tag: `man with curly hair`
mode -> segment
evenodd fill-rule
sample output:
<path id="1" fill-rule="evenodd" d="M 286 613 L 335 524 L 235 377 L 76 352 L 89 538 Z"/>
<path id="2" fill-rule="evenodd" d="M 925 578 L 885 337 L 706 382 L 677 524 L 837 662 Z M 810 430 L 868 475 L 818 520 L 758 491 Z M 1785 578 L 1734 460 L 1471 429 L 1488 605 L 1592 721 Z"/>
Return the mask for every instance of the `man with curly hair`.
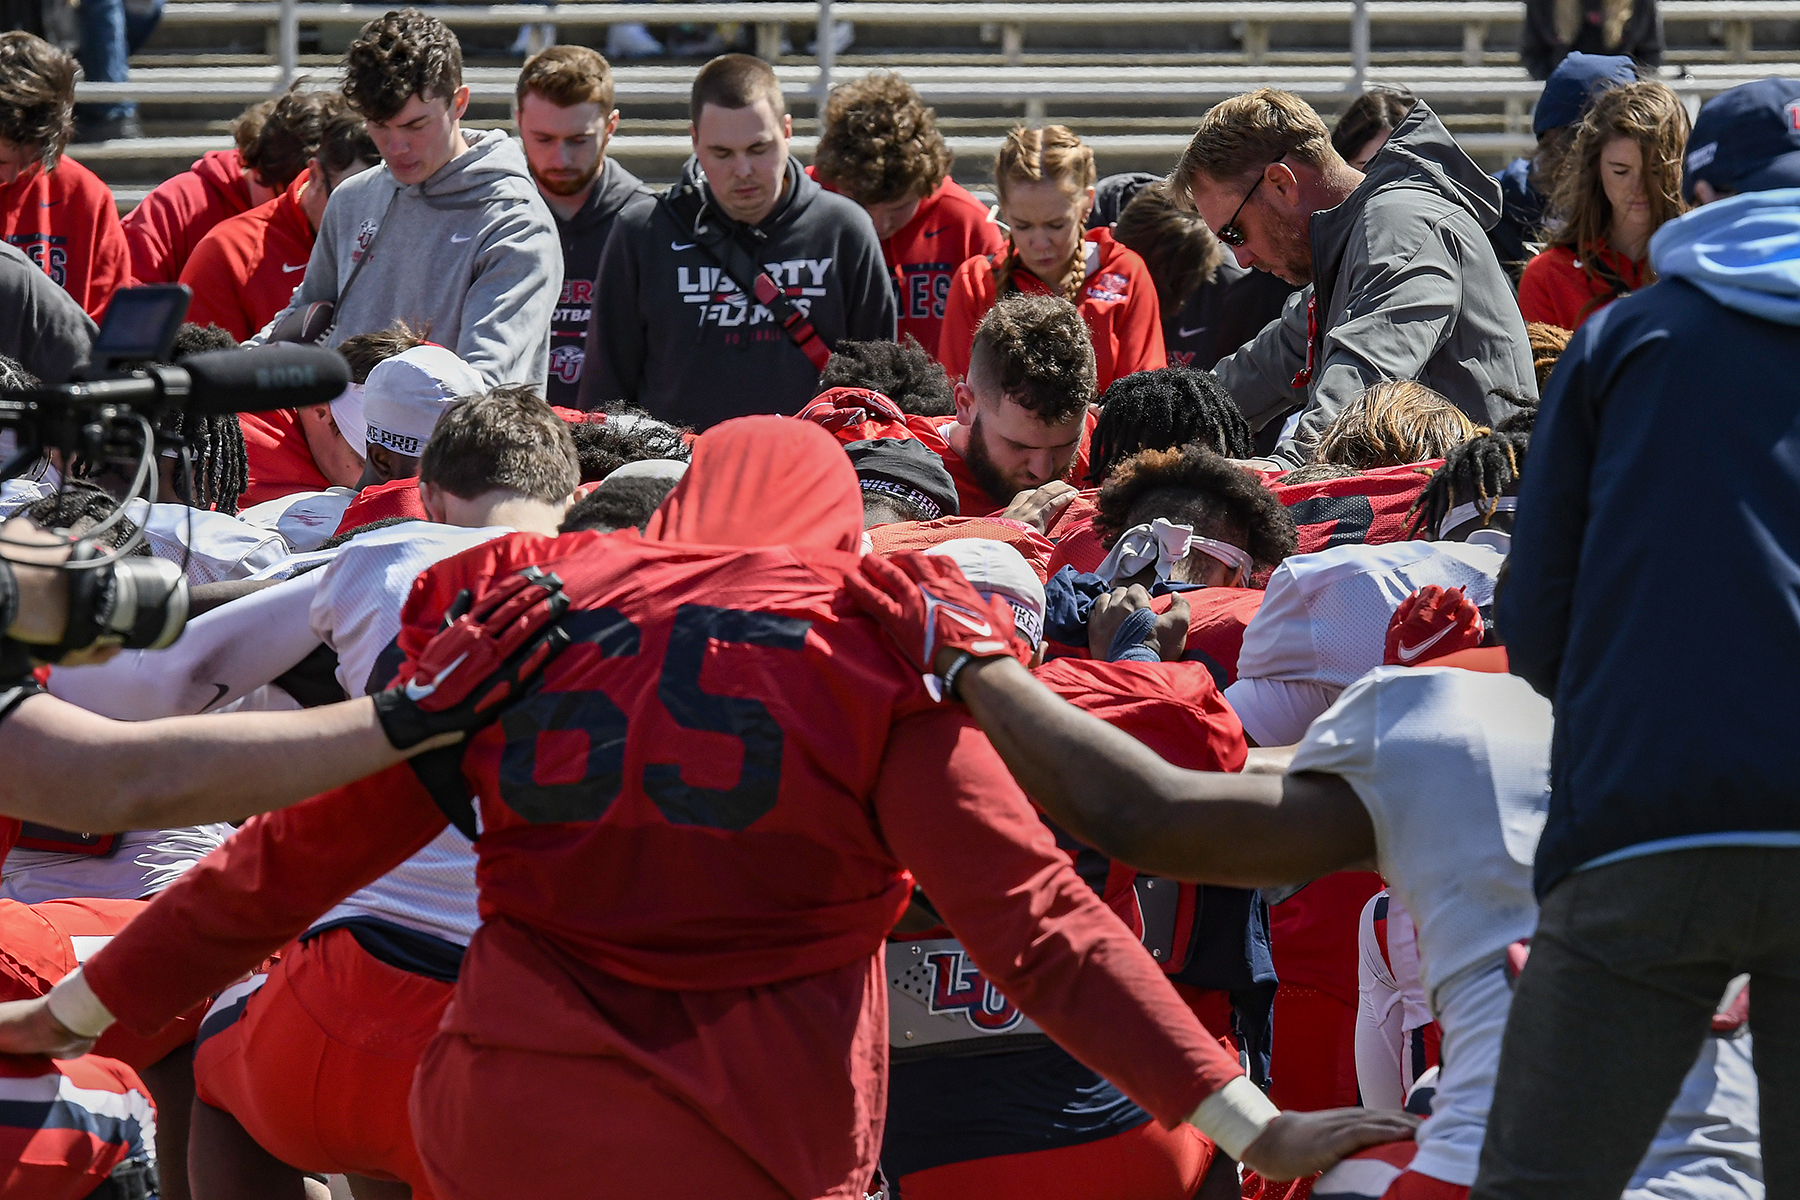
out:
<path id="1" fill-rule="evenodd" d="M 23 251 L 94 318 L 101 317 L 115 290 L 131 281 L 129 256 L 112 193 L 91 171 L 61 154 L 71 134 L 76 64 L 71 56 L 35 35 L 17 31 L 0 35 L 0 236 Z"/>
<path id="2" fill-rule="evenodd" d="M 386 328 L 397 318 L 422 329 L 476 370 L 489 386 L 518 383 L 542 386 L 547 373 L 551 321 L 564 265 L 555 226 L 518 145 L 502 131 L 466 131 L 460 126 L 469 102 L 459 42 L 441 20 L 407 7 L 367 23 L 346 53 L 343 90 L 351 106 L 361 113 L 383 164 L 343 182 L 329 200 L 302 283 L 288 306 L 254 341 L 263 341 L 286 323 L 300 323 L 320 301 L 336 306 L 324 344 L 335 347 L 350 337 Z"/>
<path id="3" fill-rule="evenodd" d="M 1005 242 L 992 213 L 979 200 L 949 177 L 952 156 L 935 124 L 935 113 L 898 73 L 879 70 L 833 89 L 826 104 L 814 165 L 809 170 L 821 184 L 858 202 L 871 216 L 899 297 L 898 328 L 927 347 L 937 347 L 952 274 L 968 258 L 997 253 Z"/>

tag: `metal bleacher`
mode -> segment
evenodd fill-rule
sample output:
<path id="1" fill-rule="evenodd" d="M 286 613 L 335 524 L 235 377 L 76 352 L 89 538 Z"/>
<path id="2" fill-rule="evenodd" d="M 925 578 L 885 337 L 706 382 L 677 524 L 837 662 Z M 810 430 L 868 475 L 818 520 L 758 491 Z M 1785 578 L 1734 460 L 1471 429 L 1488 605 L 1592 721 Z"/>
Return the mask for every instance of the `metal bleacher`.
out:
<path id="1" fill-rule="evenodd" d="M 731 23 L 755 30 L 747 42 L 775 64 L 797 118 L 796 152 L 809 157 L 817 102 L 834 81 L 878 65 L 895 65 L 934 107 L 964 173 L 978 180 L 1008 124 L 1061 119 L 1083 131 L 1106 170 L 1164 166 L 1178 154 L 1197 115 L 1222 98 L 1265 83 L 1297 92 L 1330 116 L 1368 85 L 1405 85 L 1434 105 L 1477 159 L 1498 162 L 1530 146 L 1529 113 L 1539 91 L 1512 54 L 1523 5 L 1515 0 L 792 0 L 751 3 L 648 3 L 579 0 L 558 4 L 439 4 L 430 8 L 463 37 L 474 124 L 504 124 L 518 65 L 499 47 L 523 26 L 553 26 L 559 39 L 603 46 L 611 24 Z M 288 0 L 167 0 L 161 29 L 125 83 L 81 83 L 80 100 L 135 99 L 154 137 L 73 146 L 69 152 L 113 182 L 122 206 L 205 150 L 227 147 L 229 115 L 304 76 L 327 81 L 344 42 L 388 6 Z M 1661 0 L 1671 50 L 1661 76 L 1694 105 L 1723 89 L 1772 73 L 1800 74 L 1800 0 Z M 615 63 L 617 98 L 626 123 L 609 151 L 648 178 L 669 178 L 686 152 L 685 102 L 696 61 L 680 65 Z M 856 23 L 856 52 L 837 62 L 827 32 L 839 20 Z M 817 38 L 818 55 L 789 53 L 789 32 L 797 44 Z"/>

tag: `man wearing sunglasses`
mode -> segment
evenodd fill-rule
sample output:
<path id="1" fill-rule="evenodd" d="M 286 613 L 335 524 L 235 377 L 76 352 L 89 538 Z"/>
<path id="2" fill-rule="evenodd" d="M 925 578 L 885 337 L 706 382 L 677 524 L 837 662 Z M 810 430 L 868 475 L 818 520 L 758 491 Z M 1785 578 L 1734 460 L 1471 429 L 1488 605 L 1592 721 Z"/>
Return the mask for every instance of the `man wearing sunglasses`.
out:
<path id="1" fill-rule="evenodd" d="M 1499 187 L 1468 158 L 1428 106 L 1417 102 L 1362 173 L 1353 169 L 1332 149 L 1327 128 L 1310 106 L 1290 93 L 1263 88 L 1221 103 L 1204 116 L 1172 180 L 1242 266 L 1264 270 L 1300 287 L 1278 320 L 1214 368 L 1257 431 L 1296 411 L 1299 419 L 1283 431 L 1271 455 L 1279 464 L 1303 464 L 1337 410 L 1369 386 L 1384 380 L 1416 379 L 1442 393 L 1479 424 L 1492 424 L 1516 408 L 1506 395 L 1535 401 L 1537 391 L 1523 324 L 1513 292 L 1485 236 L 1500 215 Z"/>

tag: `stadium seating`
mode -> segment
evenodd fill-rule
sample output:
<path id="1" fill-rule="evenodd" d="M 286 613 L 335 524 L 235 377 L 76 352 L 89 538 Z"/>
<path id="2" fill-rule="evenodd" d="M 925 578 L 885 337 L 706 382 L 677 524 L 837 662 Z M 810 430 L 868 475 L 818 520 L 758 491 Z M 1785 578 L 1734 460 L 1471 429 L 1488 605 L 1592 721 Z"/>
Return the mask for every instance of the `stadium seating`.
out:
<path id="1" fill-rule="evenodd" d="M 1198 114 L 1215 101 L 1261 83 L 1282 86 L 1307 98 L 1330 117 L 1367 84 L 1404 85 L 1432 102 L 1476 157 L 1496 164 L 1530 146 L 1529 116 L 1539 85 L 1525 77 L 1512 50 L 1523 5 L 1514 0 L 1091 0 L 769 0 L 759 3 L 616 3 L 581 0 L 560 4 L 450 4 L 431 7 L 464 37 L 474 124 L 505 124 L 516 70 L 503 47 L 524 24 L 553 24 L 562 39 L 602 45 L 611 23 L 732 23 L 756 29 L 745 41 L 776 62 L 797 118 L 796 150 L 809 155 L 816 99 L 833 79 L 877 65 L 896 65 L 938 110 L 963 175 L 979 181 L 1007 124 L 1059 119 L 1077 126 L 1094 144 L 1102 169 L 1166 169 Z M 138 99 L 152 137 L 74 147 L 70 152 L 113 182 L 123 207 L 204 150 L 227 146 L 230 115 L 299 76 L 328 79 L 343 44 L 386 5 L 316 3 L 311 0 L 168 0 L 161 30 L 134 63 L 130 83 L 82 83 L 82 100 Z M 1799 0 L 1662 0 L 1670 51 L 1662 77 L 1694 104 L 1721 90 L 1770 73 L 1800 74 Z M 627 122 L 610 151 L 649 179 L 669 179 L 687 150 L 683 112 L 693 65 L 616 64 L 618 101 Z M 842 59 L 790 53 L 830 21 L 854 21 L 859 43 Z"/>

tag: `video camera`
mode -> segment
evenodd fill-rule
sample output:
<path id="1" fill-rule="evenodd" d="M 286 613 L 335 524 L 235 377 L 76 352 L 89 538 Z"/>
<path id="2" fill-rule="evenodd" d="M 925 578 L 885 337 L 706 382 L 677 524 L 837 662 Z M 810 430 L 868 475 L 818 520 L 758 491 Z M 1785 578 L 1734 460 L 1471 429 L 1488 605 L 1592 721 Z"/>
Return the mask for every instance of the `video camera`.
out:
<path id="1" fill-rule="evenodd" d="M 192 295 L 184 284 L 126 288 L 114 294 L 89 359 L 72 380 L 27 391 L 0 392 L 0 432 L 12 431 L 17 450 L 0 468 L 0 481 L 16 478 L 50 450 L 60 454 L 65 478 L 74 463 L 134 462 L 133 482 L 117 508 L 91 532 L 111 529 L 133 498 L 155 502 L 159 456 L 168 452 L 186 461 L 186 441 L 168 431 L 168 417 L 179 412 L 203 415 L 273 410 L 326 403 L 340 396 L 350 379 L 342 357 L 322 347 L 286 344 L 194 354 L 177 366 L 165 365 Z M 172 644 L 184 626 L 188 607 L 186 572 L 168 560 L 130 556 L 144 538 L 140 529 L 122 546 L 111 550 L 86 536 L 72 537 L 72 553 L 58 568 L 68 573 L 70 604 L 67 634 L 57 647 L 27 646 L 6 638 L 0 658 L 14 667 L 25 655 L 52 662 L 106 639 L 132 649 L 156 649 Z M 25 566 L 30 558 L 6 552 L 27 543 L 0 537 L 0 559 Z"/>

